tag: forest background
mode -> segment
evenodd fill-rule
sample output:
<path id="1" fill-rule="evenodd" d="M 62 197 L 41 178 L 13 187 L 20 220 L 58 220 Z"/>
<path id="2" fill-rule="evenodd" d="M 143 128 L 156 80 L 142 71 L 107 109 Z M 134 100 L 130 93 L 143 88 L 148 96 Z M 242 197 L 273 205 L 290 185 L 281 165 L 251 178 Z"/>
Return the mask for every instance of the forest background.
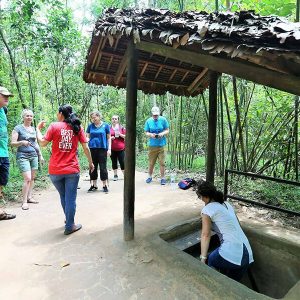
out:
<path id="1" fill-rule="evenodd" d="M 59 105 L 69 103 L 73 106 L 80 117 L 85 128 L 89 122 L 89 113 L 94 110 L 101 111 L 106 122 L 110 122 L 111 116 L 118 113 L 124 126 L 125 119 L 125 106 L 126 90 L 105 86 L 98 86 L 85 83 L 82 78 L 84 64 L 91 38 L 91 32 L 96 21 L 105 8 L 112 7 L 126 8 L 131 7 L 144 7 L 167 8 L 174 11 L 193 10 L 212 12 L 216 10 L 245 10 L 252 9 L 263 16 L 273 14 L 285 17 L 292 21 L 299 20 L 299 0 L 240 0 L 236 1 L 164 0 L 91 0 L 87 1 L 47 0 L 0 0 L 0 85 L 5 86 L 14 92 L 15 97 L 11 99 L 9 106 L 9 133 L 21 120 L 21 112 L 23 108 L 31 108 L 35 114 L 35 123 L 44 118 L 48 123 L 56 120 L 56 113 Z M 217 185 L 222 186 L 224 170 L 231 169 L 257 173 L 291 180 L 299 181 L 298 116 L 299 97 L 290 94 L 226 75 L 222 75 L 218 83 L 219 87 L 216 162 Z M 193 98 L 180 97 L 167 94 L 163 96 L 148 95 L 138 92 L 137 135 L 137 165 L 144 171 L 147 167 L 147 142 L 143 129 L 145 120 L 150 116 L 151 107 L 157 105 L 170 123 L 167 166 L 168 174 L 174 174 L 178 180 L 187 175 L 199 178 L 205 173 L 208 107 L 208 92 Z M 231 181 L 235 194 L 300 211 L 300 193 L 299 188 L 257 180 L 233 177 Z M 16 200 L 21 190 L 22 180 L 15 163 L 15 149 L 11 149 L 10 156 L 11 166 L 10 179 L 6 191 L 6 199 Z M 38 186 L 43 187 L 46 183 L 47 167 L 43 166 L 37 177 Z M 44 150 L 45 159 L 49 157 L 51 148 Z M 81 154 L 81 166 L 87 165 Z"/>

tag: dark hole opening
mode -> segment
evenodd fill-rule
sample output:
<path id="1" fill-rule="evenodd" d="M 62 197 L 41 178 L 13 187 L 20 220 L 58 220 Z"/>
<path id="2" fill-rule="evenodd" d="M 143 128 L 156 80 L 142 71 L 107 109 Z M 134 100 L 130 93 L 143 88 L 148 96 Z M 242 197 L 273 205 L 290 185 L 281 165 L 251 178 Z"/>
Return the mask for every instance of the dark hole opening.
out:
<path id="1" fill-rule="evenodd" d="M 253 290 L 259 293 L 278 299 L 282 298 L 290 291 L 299 295 L 300 289 L 300 245 L 286 241 L 280 237 L 262 234 L 260 230 L 255 230 L 248 228 L 244 228 L 246 235 L 250 242 L 254 256 L 254 263 L 250 265 L 247 272 L 242 279 L 241 283 Z M 201 231 L 198 224 L 191 223 L 191 224 L 187 223 L 172 229 L 169 237 L 166 233 L 161 235 L 162 238 L 169 242 L 169 244 L 178 249 L 183 251 L 199 260 L 201 248 L 200 242 Z M 220 245 L 218 236 L 215 233 L 211 238 L 210 246 L 208 252 L 210 253 Z"/>

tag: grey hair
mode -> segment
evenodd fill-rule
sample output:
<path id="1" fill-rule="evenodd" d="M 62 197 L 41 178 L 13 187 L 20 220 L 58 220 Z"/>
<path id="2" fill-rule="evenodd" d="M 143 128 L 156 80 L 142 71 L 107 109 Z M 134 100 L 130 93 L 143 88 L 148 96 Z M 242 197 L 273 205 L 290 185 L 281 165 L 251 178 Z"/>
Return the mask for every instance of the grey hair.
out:
<path id="1" fill-rule="evenodd" d="M 93 117 L 91 116 L 95 115 L 99 117 L 102 118 L 102 114 L 98 111 L 93 111 L 90 113 L 90 117 Z"/>
<path id="2" fill-rule="evenodd" d="M 34 115 L 34 114 L 32 110 L 28 109 L 23 109 L 22 113 L 21 114 L 22 120 L 24 118 L 26 114 L 31 113 L 33 117 Z"/>

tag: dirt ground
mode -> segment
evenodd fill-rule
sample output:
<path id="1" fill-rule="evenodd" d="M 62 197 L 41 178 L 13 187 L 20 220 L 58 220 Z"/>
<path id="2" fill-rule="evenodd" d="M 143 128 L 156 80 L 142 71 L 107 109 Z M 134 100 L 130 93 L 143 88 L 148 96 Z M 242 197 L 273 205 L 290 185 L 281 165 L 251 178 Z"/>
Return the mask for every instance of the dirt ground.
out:
<path id="1" fill-rule="evenodd" d="M 169 226 L 198 216 L 203 205 L 192 190 L 182 191 L 171 185 L 161 186 L 156 180 L 150 184 L 145 184 L 146 173 L 136 172 L 135 233 L 135 241 L 123 242 L 123 179 L 116 182 L 111 180 L 108 195 L 101 192 L 87 193 L 89 182 L 86 175 L 82 175 L 78 192 L 76 221 L 84 225 L 81 230 L 69 236 L 63 236 L 64 218 L 57 193 L 52 186 L 47 190 L 35 193 L 35 198 L 40 204 L 31 204 L 28 211 L 22 211 L 19 204 L 5 208 L 9 212 L 17 214 L 17 219 L 0 222 L 0 234 L 1 238 L 0 251 L 0 299 L 16 300 L 31 299 L 154 299 L 222 299 L 218 296 L 222 291 L 207 287 L 213 283 L 201 280 L 201 274 L 192 277 L 184 264 L 180 264 L 177 252 L 172 252 L 157 239 L 157 232 Z M 242 205 L 239 209 L 241 219 L 253 218 L 257 220 L 259 213 L 249 215 L 249 209 Z M 249 299 L 233 288 L 230 299 Z M 220 289 L 224 286 L 221 278 Z M 191 258 L 192 265 L 195 259 Z M 262 299 L 258 295 L 256 299 Z M 262 215 L 262 220 L 266 217 Z"/>
<path id="2" fill-rule="evenodd" d="M 200 204 L 192 192 L 187 192 L 175 189 L 169 185 L 163 186 L 155 181 L 148 185 L 144 181 L 147 174 L 136 172 L 135 240 L 131 242 L 123 242 L 123 179 L 116 182 L 110 180 L 109 193 L 105 194 L 100 191 L 88 194 L 89 182 L 86 175 L 81 178 L 78 192 L 76 221 L 82 224 L 83 229 L 69 236 L 63 236 L 64 224 L 64 218 L 57 193 L 52 186 L 47 190 L 35 193 L 35 198 L 40 204 L 31 204 L 29 211 L 22 211 L 19 204 L 5 208 L 7 212 L 16 213 L 16 219 L 7 221 L 1 221 L 0 226 L 1 243 L 0 248 L 0 299 L 133 299 L 137 299 L 144 295 L 167 295 L 170 287 L 161 287 L 165 273 L 161 275 L 157 262 L 153 263 L 153 255 L 148 254 L 144 237 L 156 232 L 167 226 L 199 214 Z M 149 270 L 149 265 L 153 270 L 151 276 L 144 276 Z"/>

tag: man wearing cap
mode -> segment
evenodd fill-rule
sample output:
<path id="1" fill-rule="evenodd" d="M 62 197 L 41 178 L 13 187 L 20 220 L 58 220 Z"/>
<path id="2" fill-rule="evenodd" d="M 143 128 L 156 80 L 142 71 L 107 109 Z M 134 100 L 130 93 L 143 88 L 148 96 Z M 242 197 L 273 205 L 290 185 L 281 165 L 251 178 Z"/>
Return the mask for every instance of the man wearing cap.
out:
<path id="1" fill-rule="evenodd" d="M 169 132 L 169 126 L 168 122 L 165 117 L 160 116 L 160 111 L 158 107 L 155 106 L 151 108 L 152 116 L 146 122 L 144 128 L 146 136 L 149 138 L 149 154 L 148 152 L 149 161 L 148 178 L 146 179 L 146 183 L 150 183 L 152 180 L 152 176 L 155 164 L 158 158 L 160 166 L 161 182 L 161 186 L 166 184 L 165 173 L 165 152 L 164 147 L 166 144 L 166 136 Z"/>
<path id="2" fill-rule="evenodd" d="M 8 143 L 8 136 L 7 127 L 8 121 L 7 123 L 6 113 L 4 109 L 8 104 L 9 98 L 13 96 L 5 87 L 0 86 L 0 198 L 4 197 L 3 196 L 2 191 L 3 187 L 7 184 L 8 180 L 9 170 L 9 166 Z M 0 208 L 0 220 L 7 220 L 12 219 L 16 217 L 15 215 L 7 213 Z"/>

